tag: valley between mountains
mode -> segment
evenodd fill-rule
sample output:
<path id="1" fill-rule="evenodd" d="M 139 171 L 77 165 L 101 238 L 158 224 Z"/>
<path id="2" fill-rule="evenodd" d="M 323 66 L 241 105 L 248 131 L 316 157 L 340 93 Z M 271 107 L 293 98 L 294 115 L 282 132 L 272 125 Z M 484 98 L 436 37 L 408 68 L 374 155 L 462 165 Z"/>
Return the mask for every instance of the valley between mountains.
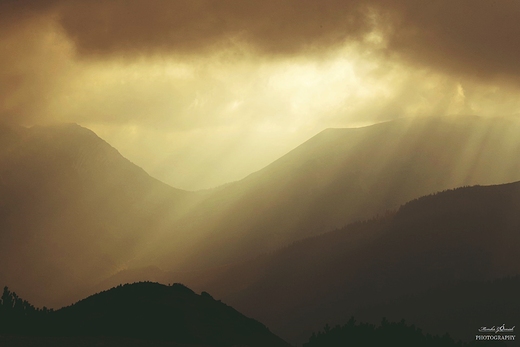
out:
<path id="1" fill-rule="evenodd" d="M 466 341 L 473 339 L 478 328 L 487 324 L 520 324 L 519 280 L 520 268 L 520 140 L 520 121 L 513 119 L 469 117 L 436 117 L 400 119 L 361 128 L 324 130 L 271 164 L 241 180 L 208 190 L 193 192 L 173 188 L 153 178 L 88 129 L 72 124 L 27 127 L 0 126 L 0 282 L 34 305 L 61 308 L 93 294 L 126 283 L 150 281 L 166 284 L 181 283 L 195 291 L 211 293 L 210 306 L 215 298 L 267 326 L 281 340 L 266 333 L 263 338 L 300 345 L 326 324 L 346 324 L 351 316 L 377 324 L 384 316 L 396 321 L 404 319 L 435 335 L 449 332 L 452 337 Z M 146 290 L 161 292 L 171 287 L 149 284 Z M 182 294 L 199 301 L 193 291 L 176 287 Z"/>

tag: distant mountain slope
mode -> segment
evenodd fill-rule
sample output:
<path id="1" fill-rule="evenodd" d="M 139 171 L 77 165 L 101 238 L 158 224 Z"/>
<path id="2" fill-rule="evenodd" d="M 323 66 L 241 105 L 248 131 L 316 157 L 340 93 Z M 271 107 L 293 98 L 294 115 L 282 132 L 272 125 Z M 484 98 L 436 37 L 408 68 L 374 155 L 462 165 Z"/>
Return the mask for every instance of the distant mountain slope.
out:
<path id="1" fill-rule="evenodd" d="M 520 180 L 520 126 L 519 121 L 464 117 L 455 119 L 433 118 L 399 120 L 357 129 L 329 129 L 319 134 L 267 167 L 241 181 L 211 191 L 196 193 L 174 189 L 150 177 L 89 130 L 73 124 L 29 128 L 0 126 L 0 264 L 0 278 L 33 302 L 54 307 L 74 301 L 91 290 L 92 286 L 122 270 L 155 265 L 169 272 L 197 273 L 198 278 L 214 277 L 225 268 L 309 236 L 320 234 L 359 219 L 369 218 L 419 196 L 459 185 L 497 183 Z"/>
<path id="2" fill-rule="evenodd" d="M 286 248 L 228 268 L 210 283 L 198 284 L 243 312 L 266 323 L 277 333 L 291 341 L 302 341 L 312 329 L 316 330 L 326 323 L 333 324 L 340 323 L 362 307 L 390 302 L 405 295 L 414 295 L 431 289 L 454 284 L 460 281 L 485 281 L 520 274 L 520 182 L 495 186 L 479 186 L 456 189 L 421 198 L 405 204 L 396 213 L 365 222 L 358 222 L 342 229 L 304 240 Z M 484 302 L 493 301 L 493 297 L 484 297 Z M 301 329 L 310 329 L 304 333 Z"/>
<path id="3" fill-rule="evenodd" d="M 157 341 L 172 341 L 180 344 L 221 347 L 232 346 L 267 347 L 289 347 L 287 343 L 271 333 L 263 324 L 244 316 L 232 308 L 214 299 L 204 291 L 200 296 L 181 284 L 167 286 L 150 282 L 143 282 L 120 286 L 91 296 L 72 305 L 53 312 L 42 312 L 28 313 L 24 316 L 19 314 L 18 306 L 1 305 L 0 318 L 7 318 L 9 322 L 0 327 L 2 331 L 8 326 L 10 330 L 3 332 L 9 335 L 27 335 L 59 337 L 78 337 L 103 338 L 110 337 L 149 340 L 149 345 Z"/>
<path id="4" fill-rule="evenodd" d="M 69 293 L 98 281 L 125 265 L 132 263 L 132 259 L 146 248 L 152 240 L 165 230 L 173 234 L 180 232 L 170 221 L 180 214 L 197 198 L 197 194 L 187 192 L 172 188 L 152 178 L 141 169 L 124 158 L 113 148 L 90 131 L 75 124 L 66 124 L 51 126 L 36 126 L 31 128 L 0 126 L 0 282 L 10 284 L 31 301 L 53 306 L 63 304 Z"/>
<path id="5" fill-rule="evenodd" d="M 340 227 L 356 220 L 373 217 L 417 197 L 454 187 L 478 184 L 498 184 L 520 180 L 520 121 L 508 119 L 485 119 L 477 117 L 458 117 L 454 118 L 422 118 L 397 120 L 362 128 L 348 129 L 329 129 L 320 133 L 275 162 L 241 181 L 231 184 L 219 190 L 189 217 L 196 235 L 201 235 L 194 246 L 197 251 L 184 262 L 184 267 L 205 266 L 231 262 L 288 244 L 296 240 Z M 167 255 L 159 266 L 167 268 L 169 263 Z M 162 253 L 168 253 L 166 245 Z"/>

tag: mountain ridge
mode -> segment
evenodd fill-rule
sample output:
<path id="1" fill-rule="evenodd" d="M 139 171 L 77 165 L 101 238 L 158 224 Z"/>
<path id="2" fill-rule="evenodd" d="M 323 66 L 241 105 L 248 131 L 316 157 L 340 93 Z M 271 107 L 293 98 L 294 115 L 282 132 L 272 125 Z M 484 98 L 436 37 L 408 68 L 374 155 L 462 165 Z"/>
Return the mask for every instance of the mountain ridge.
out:
<path id="1" fill-rule="evenodd" d="M 143 170 L 121 156 L 119 152 L 91 131 L 75 124 L 53 126 L 18 127 L 0 149 L 0 257 L 3 267 L 1 271 L 2 279 L 11 284 L 25 297 L 34 302 L 45 302 L 50 306 L 58 305 L 73 292 L 114 272 L 123 264 L 132 262 L 136 245 L 142 247 L 147 243 L 145 230 L 150 229 L 149 238 L 159 233 L 162 220 L 171 220 L 201 198 L 199 194 L 177 190 L 151 177 Z M 52 297 L 62 297 L 53 303 Z M 36 292 L 35 287 L 43 289 Z"/>
<path id="2" fill-rule="evenodd" d="M 326 323 L 335 324 L 366 305 L 390 302 L 398 297 L 455 284 L 461 281 L 492 280 L 520 274 L 520 259 L 516 250 L 520 245 L 520 218 L 516 212 L 520 209 L 520 181 L 503 185 L 463 187 L 422 197 L 406 203 L 396 212 L 367 221 L 354 223 L 344 228 L 299 241 L 290 246 L 260 257 L 254 261 L 230 268 L 211 282 L 199 284 L 246 313 L 267 323 L 275 332 L 291 341 L 301 341 L 307 335 L 297 331 L 294 327 L 313 326 L 317 329 Z M 270 308 L 263 306 L 262 302 L 271 302 Z"/>
<path id="3" fill-rule="evenodd" d="M 456 120 L 435 118 L 405 119 L 359 128 L 325 130 L 270 165 L 245 179 L 211 191 L 197 192 L 181 191 L 159 182 L 131 163 L 93 133 L 75 125 L 53 128 L 39 127 L 23 130 L 24 136 L 13 135 L 9 147 L 0 147 L 0 205 L 5 207 L 0 213 L 0 237 L 4 268 L 0 270 L 0 276 L 31 301 L 53 306 L 68 303 L 88 293 L 88 289 L 122 270 L 155 266 L 169 273 L 187 273 L 197 271 L 208 274 L 216 268 L 227 269 L 239 263 L 313 235 L 318 235 L 356 221 L 371 218 L 419 196 L 462 185 L 501 183 L 520 178 L 520 138 L 509 136 L 520 129 L 519 121 L 466 117 Z M 42 287 L 38 294 L 32 288 Z"/>
<path id="4" fill-rule="evenodd" d="M 199 263 L 198 267 L 228 263 L 253 254 L 258 254 L 315 234 L 341 227 L 356 220 L 365 219 L 395 208 L 409 200 L 438 191 L 465 185 L 506 183 L 520 180 L 520 151 L 520 140 L 513 134 L 520 131 L 520 122 L 516 120 L 499 120 L 470 117 L 454 120 L 447 118 L 434 117 L 421 119 L 403 119 L 381 123 L 361 128 L 331 129 L 323 131 L 264 168 L 220 190 L 200 204 L 197 230 L 202 230 L 206 237 L 191 246 L 211 258 L 205 264 L 200 257 L 189 257 L 173 270 Z M 167 269 L 169 261 L 167 256 L 156 265 Z"/>
<path id="5" fill-rule="evenodd" d="M 265 325 L 243 315 L 231 307 L 215 299 L 205 291 L 198 295 L 186 286 L 176 283 L 169 286 L 151 282 L 141 282 L 121 285 L 90 296 L 74 304 L 55 311 L 43 310 L 36 310 L 28 303 L 20 306 L 21 299 L 5 288 L 0 309 L 1 332 L 18 336 L 57 337 L 89 337 L 94 339 L 111 337 L 147 341 L 149 345 L 155 341 L 163 342 L 170 341 L 181 344 L 222 347 L 233 346 L 266 347 L 289 347 L 287 343 L 271 333 Z"/>

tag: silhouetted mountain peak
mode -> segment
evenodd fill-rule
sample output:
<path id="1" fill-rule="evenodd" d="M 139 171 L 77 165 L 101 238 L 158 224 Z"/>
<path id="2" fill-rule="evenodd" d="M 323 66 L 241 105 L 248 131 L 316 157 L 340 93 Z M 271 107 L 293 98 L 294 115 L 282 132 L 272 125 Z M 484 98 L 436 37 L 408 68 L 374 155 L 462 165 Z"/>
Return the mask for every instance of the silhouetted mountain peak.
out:
<path id="1" fill-rule="evenodd" d="M 67 332 L 79 335 L 89 334 L 93 336 L 103 335 L 124 336 L 138 338 L 169 340 L 184 343 L 201 344 L 211 346 L 289 346 L 285 342 L 274 335 L 262 324 L 241 314 L 231 307 L 213 299 L 207 292 L 199 295 L 183 285 L 178 283 L 168 286 L 152 282 L 140 282 L 131 284 L 125 284 L 91 296 L 72 305 L 56 311 L 56 318 L 65 324 Z"/>
<path id="2" fill-rule="evenodd" d="M 41 125 L 35 125 L 27 129 L 37 136 L 45 136 L 48 138 L 59 138 L 80 141 L 98 141 L 107 144 L 107 143 L 91 130 L 75 123 L 53 123 L 55 124 Z"/>
<path id="3" fill-rule="evenodd" d="M 2 334 L 39 336 L 42 342 L 48 336 L 88 337 L 95 339 L 110 337 L 145 340 L 151 340 L 145 345 L 156 344 L 150 341 L 168 341 L 190 345 L 222 347 L 240 346 L 259 347 L 288 347 L 288 344 L 273 334 L 262 324 L 243 315 L 229 306 L 215 300 L 207 293 L 199 295 L 182 284 L 168 286 L 152 282 L 141 282 L 130 284 L 125 284 L 91 296 L 72 305 L 56 311 L 38 310 L 5 288 L 0 305 L 0 330 Z"/>
<path id="4" fill-rule="evenodd" d="M 77 162 L 85 161 L 86 159 L 91 160 L 97 165 L 116 160 L 131 163 L 125 158 L 113 147 L 90 130 L 74 123 L 66 123 L 64 124 L 40 125 L 34 126 L 28 129 L 32 136 L 31 141 L 37 146 L 42 146 L 47 153 L 53 153 L 62 157 Z"/>

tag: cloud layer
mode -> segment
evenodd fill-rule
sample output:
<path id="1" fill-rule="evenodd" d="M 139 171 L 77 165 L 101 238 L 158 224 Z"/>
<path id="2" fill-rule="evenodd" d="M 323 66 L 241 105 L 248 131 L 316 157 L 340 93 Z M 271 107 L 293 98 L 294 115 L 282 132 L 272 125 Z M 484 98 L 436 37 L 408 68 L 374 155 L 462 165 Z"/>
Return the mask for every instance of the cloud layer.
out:
<path id="1" fill-rule="evenodd" d="M 415 63 L 486 78 L 499 75 L 518 78 L 520 71 L 517 62 L 520 52 L 520 46 L 515 43 L 520 34 L 520 2 L 513 0 L 494 1 L 480 0 L 440 0 L 432 2 L 420 2 L 413 0 L 320 0 L 275 0 L 253 1 L 231 0 L 163 0 L 65 1 L 8 1 L 4 0 L 0 6 L 3 21 L 12 24 L 43 14 L 53 13 L 66 33 L 76 44 L 79 54 L 89 56 L 151 54 L 158 53 L 181 54 L 199 54 L 226 48 L 249 49 L 264 55 L 322 54 L 349 41 L 363 41 L 372 33 L 378 34 L 385 43 L 385 54 L 395 54 Z"/>
<path id="2" fill-rule="evenodd" d="M 490 116 L 520 114 L 520 102 L 517 97 L 520 87 L 520 45 L 514 43 L 520 35 L 520 2 L 512 0 L 492 1 L 469 0 L 424 2 L 413 0 L 274 0 L 254 1 L 232 0 L 124 0 L 102 1 L 56 0 L 0 0 L 0 119 L 26 124 L 49 121 L 71 121 L 93 128 L 135 162 L 174 185 L 186 188 L 207 187 L 239 178 L 269 162 L 326 127 L 344 127 L 415 115 L 477 114 Z M 196 171 L 207 177 L 192 181 Z M 252 152 L 259 161 L 249 160 Z"/>

